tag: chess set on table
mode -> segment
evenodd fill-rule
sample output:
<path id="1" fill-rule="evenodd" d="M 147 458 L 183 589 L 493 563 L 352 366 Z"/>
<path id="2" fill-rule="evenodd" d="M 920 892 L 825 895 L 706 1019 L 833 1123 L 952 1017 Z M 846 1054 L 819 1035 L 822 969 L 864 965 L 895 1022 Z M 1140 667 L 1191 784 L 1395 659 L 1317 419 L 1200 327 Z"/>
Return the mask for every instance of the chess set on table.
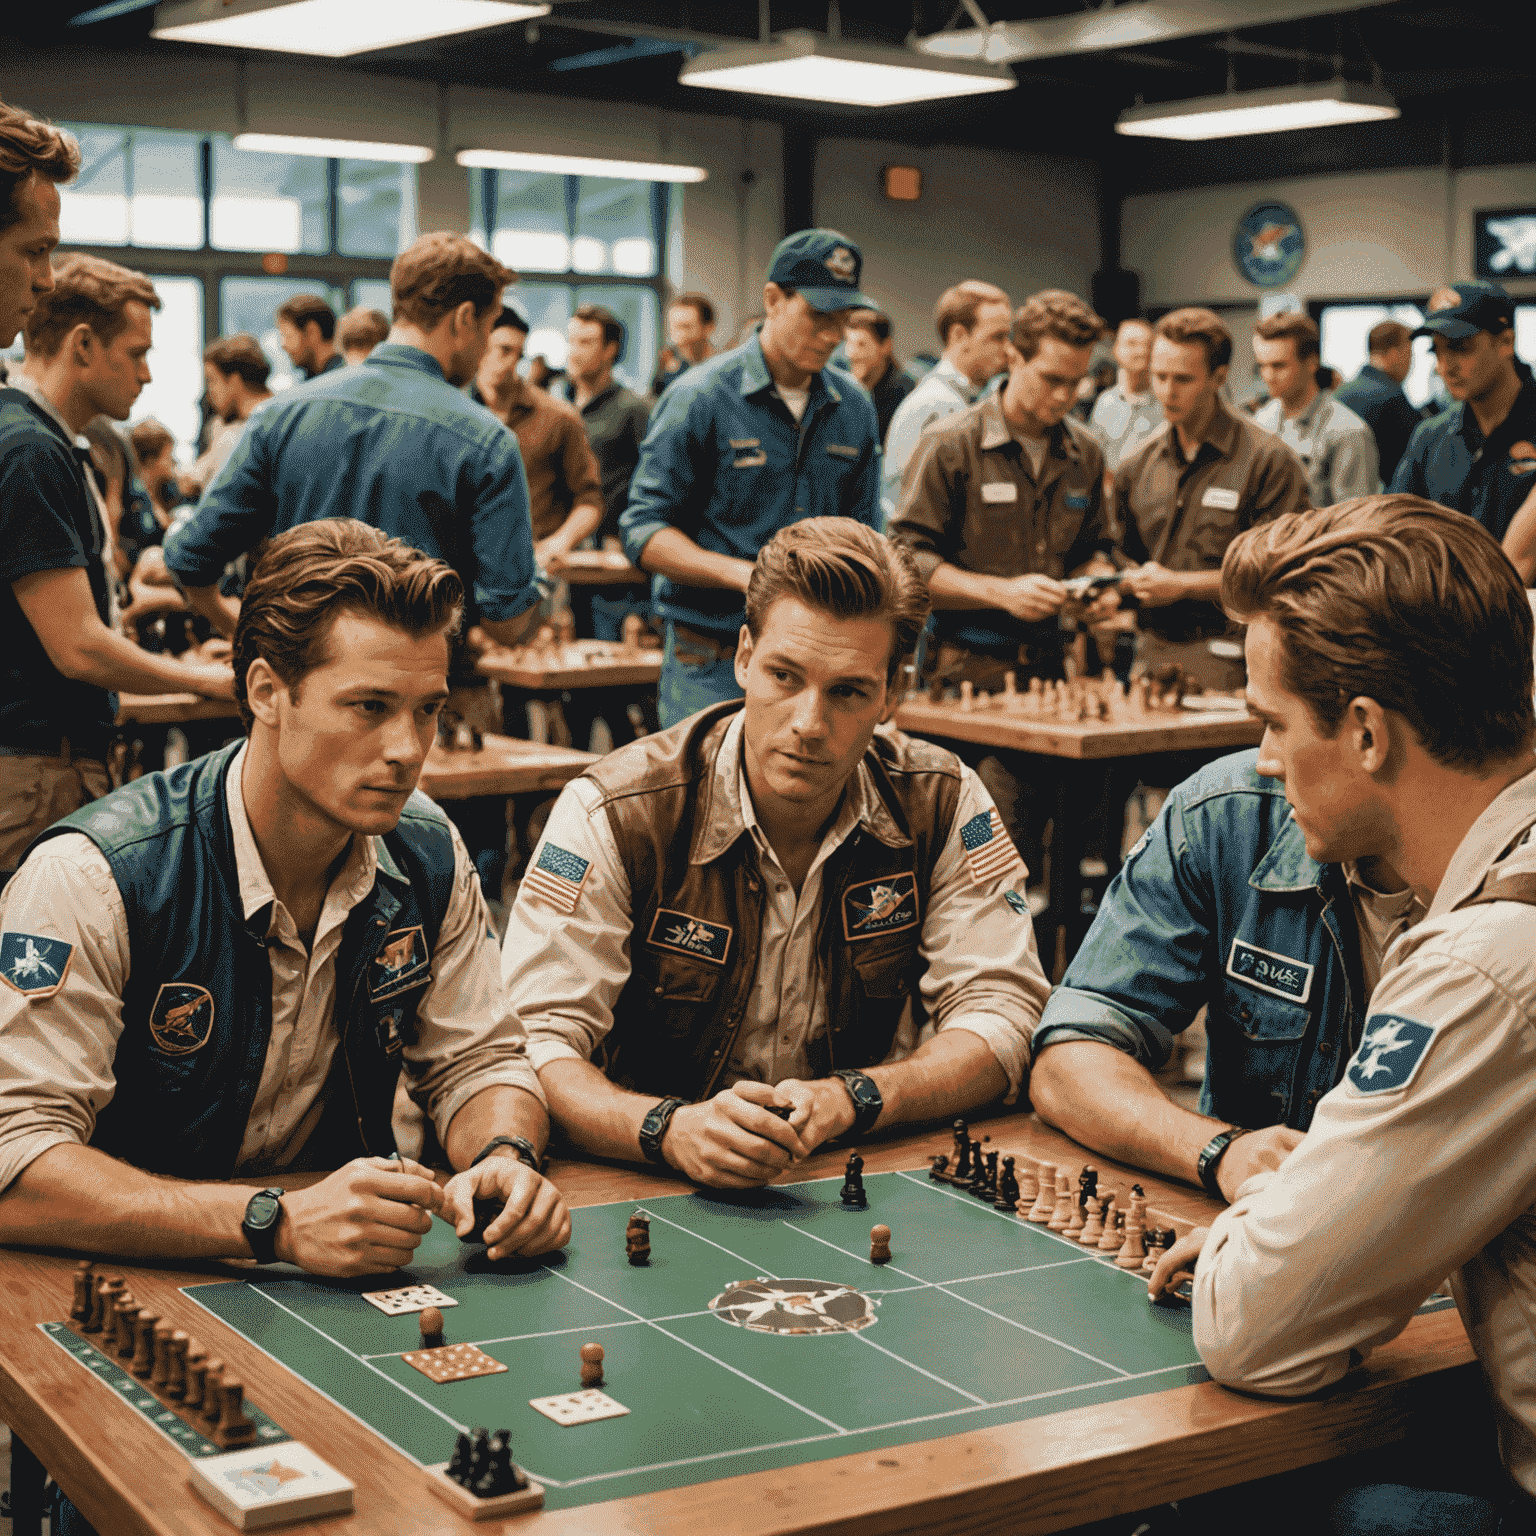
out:
<path id="1" fill-rule="evenodd" d="M 1126 685 L 1108 668 L 1099 677 L 1058 680 L 1031 679 L 1027 688 L 1018 689 L 1016 672 L 1006 671 L 1001 691 L 978 691 L 969 679 L 958 682 L 958 701 L 951 701 L 962 713 L 993 711 L 1025 718 L 1054 719 L 1071 722 L 1096 721 L 1116 722 L 1140 720 L 1150 715 L 1173 713 L 1185 708 L 1246 712 L 1246 703 L 1240 694 L 1193 693 L 1186 675 L 1175 665 L 1141 674 Z M 913 701 L 946 702 L 919 691 L 907 696 Z"/>
<path id="2" fill-rule="evenodd" d="M 659 678 L 663 652 L 635 614 L 624 617 L 620 642 L 575 638 L 574 621 L 569 611 L 560 611 L 552 622 L 541 625 L 530 643 L 514 647 L 489 646 L 480 654 L 476 670 L 501 682 L 531 691 L 548 691 L 595 686 L 633 686 L 655 683 Z"/>

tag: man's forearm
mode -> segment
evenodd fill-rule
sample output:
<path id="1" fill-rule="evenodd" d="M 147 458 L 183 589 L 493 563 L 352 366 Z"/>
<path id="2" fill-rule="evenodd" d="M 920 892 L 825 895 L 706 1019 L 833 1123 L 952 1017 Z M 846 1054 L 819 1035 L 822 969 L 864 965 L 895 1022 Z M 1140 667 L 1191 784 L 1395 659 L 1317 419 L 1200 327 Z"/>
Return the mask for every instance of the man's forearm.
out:
<path id="1" fill-rule="evenodd" d="M 566 519 L 550 538 L 562 551 L 567 553 L 596 531 L 602 522 L 603 506 L 589 501 L 579 501 L 572 508 Z"/>
<path id="2" fill-rule="evenodd" d="M 60 1246 L 78 1251 L 107 1253 L 124 1258 L 198 1258 L 251 1257 L 251 1251 L 240 1229 L 251 1188 L 217 1183 L 184 1183 L 149 1174 L 92 1148 L 76 1144 L 58 1144 L 32 1161 L 0 1197 L 0 1243 Z"/>
<path id="3" fill-rule="evenodd" d="M 867 1075 L 875 1081 L 885 1105 L 876 1126 L 882 1129 L 907 1122 L 945 1118 L 999 1098 L 1008 1089 L 1008 1078 L 988 1044 L 978 1035 L 961 1028 L 940 1031 L 903 1062 L 869 1069 Z"/>
<path id="4" fill-rule="evenodd" d="M 73 656 L 53 659 L 65 675 L 112 691 L 146 694 L 186 691 L 203 691 L 208 685 L 206 676 L 177 658 L 147 652 L 101 624 L 97 629 L 79 636 Z"/>
<path id="5" fill-rule="evenodd" d="M 220 593 L 217 583 L 201 587 L 185 587 L 184 591 L 192 611 L 205 619 L 221 634 L 227 638 L 233 638 L 240 611 L 239 602 Z"/>
<path id="6" fill-rule="evenodd" d="M 1007 607 L 1002 594 L 1005 579 L 981 573 L 971 572 L 946 562 L 937 566 L 927 582 L 933 607 L 937 609 L 1002 609 Z"/>
<path id="7" fill-rule="evenodd" d="M 509 1084 L 491 1084 L 472 1096 L 454 1115 L 448 1127 L 444 1148 L 454 1169 L 461 1172 L 488 1142 L 498 1135 L 526 1137 L 541 1154 L 549 1134 L 549 1120 L 543 1107 L 531 1093 Z"/>
<path id="8" fill-rule="evenodd" d="M 642 569 L 660 574 L 685 585 L 715 587 L 745 592 L 753 569 L 753 562 L 705 550 L 679 529 L 661 529 L 646 542 L 638 563 Z"/>
<path id="9" fill-rule="evenodd" d="M 521 644 L 534 630 L 540 618 L 540 608 L 537 602 L 523 613 L 506 620 L 493 620 L 482 616 L 479 621 L 481 629 L 497 644 L 509 648 Z"/>
<path id="10" fill-rule="evenodd" d="M 658 1096 L 637 1094 L 613 1084 L 590 1061 L 559 1057 L 547 1063 L 538 1073 L 549 1103 L 551 1119 L 569 1142 L 587 1153 L 633 1162 L 641 1159 L 638 1137 L 643 1118 L 658 1101 Z"/>

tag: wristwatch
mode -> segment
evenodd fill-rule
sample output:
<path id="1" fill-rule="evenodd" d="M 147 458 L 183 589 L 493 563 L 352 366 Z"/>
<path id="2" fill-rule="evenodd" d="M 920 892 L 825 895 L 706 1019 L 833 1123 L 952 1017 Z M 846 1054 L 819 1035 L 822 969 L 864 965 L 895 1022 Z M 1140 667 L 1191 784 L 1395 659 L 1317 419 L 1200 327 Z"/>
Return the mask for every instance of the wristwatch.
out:
<path id="1" fill-rule="evenodd" d="M 278 1187 L 268 1187 L 257 1192 L 248 1200 L 241 1226 L 242 1232 L 250 1246 L 256 1261 L 261 1264 L 270 1264 L 278 1260 L 275 1249 L 277 1228 L 282 1213 L 281 1198 L 286 1191 Z"/>
<path id="2" fill-rule="evenodd" d="M 1197 1172 L 1200 1182 L 1209 1194 L 1218 1199 L 1225 1199 L 1217 1179 L 1217 1169 L 1222 1159 L 1233 1141 L 1248 1133 L 1248 1128 L 1230 1127 L 1214 1137 L 1202 1150 L 1197 1159 Z"/>
<path id="3" fill-rule="evenodd" d="M 469 1167 L 474 1167 L 491 1155 L 498 1147 L 505 1146 L 512 1148 L 516 1157 L 536 1173 L 541 1172 L 541 1163 L 537 1150 L 529 1140 L 520 1136 L 498 1135 L 490 1140 L 471 1161 Z"/>
<path id="4" fill-rule="evenodd" d="M 837 1069 L 831 1075 L 841 1079 L 853 1103 L 855 1110 L 855 1118 L 848 1134 L 862 1137 L 872 1129 L 883 1110 L 883 1099 L 875 1082 L 863 1072 L 855 1069 Z"/>
<path id="5" fill-rule="evenodd" d="M 642 1122 L 638 1137 L 640 1149 L 647 1161 L 657 1164 L 664 1164 L 666 1160 L 662 1151 L 662 1144 L 672 1117 L 679 1108 L 684 1107 L 687 1101 L 673 1096 L 661 1100 L 649 1111 Z"/>

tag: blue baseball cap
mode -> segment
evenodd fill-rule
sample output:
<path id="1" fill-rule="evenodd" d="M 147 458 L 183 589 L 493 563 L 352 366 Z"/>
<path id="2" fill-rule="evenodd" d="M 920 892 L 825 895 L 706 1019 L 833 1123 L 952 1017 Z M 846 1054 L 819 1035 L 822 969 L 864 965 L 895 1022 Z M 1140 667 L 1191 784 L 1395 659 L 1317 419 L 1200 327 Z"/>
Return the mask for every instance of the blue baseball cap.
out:
<path id="1" fill-rule="evenodd" d="M 1465 340 L 1484 330 L 1496 335 L 1514 327 L 1514 305 L 1502 285 L 1489 281 L 1479 280 L 1459 283 L 1438 289 L 1429 299 L 1429 312 L 1412 335 L 1441 335 L 1450 340 Z"/>
<path id="2" fill-rule="evenodd" d="M 842 234 L 832 229 L 811 228 L 786 236 L 773 250 L 767 281 L 801 292 L 812 309 L 825 312 L 856 308 L 877 308 L 873 300 L 859 290 L 863 257 L 858 246 Z"/>

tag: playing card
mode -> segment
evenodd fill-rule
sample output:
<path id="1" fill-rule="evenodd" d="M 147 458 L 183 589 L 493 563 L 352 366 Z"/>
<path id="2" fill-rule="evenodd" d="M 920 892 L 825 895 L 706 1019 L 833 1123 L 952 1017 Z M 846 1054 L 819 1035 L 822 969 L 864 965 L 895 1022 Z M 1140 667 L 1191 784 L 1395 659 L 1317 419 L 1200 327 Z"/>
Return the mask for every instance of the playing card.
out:
<path id="1" fill-rule="evenodd" d="M 571 1393 L 530 1400 L 530 1406 L 563 1427 L 568 1427 L 614 1417 L 627 1415 L 631 1410 L 595 1388 Z"/>
<path id="2" fill-rule="evenodd" d="M 361 1293 L 363 1298 L 386 1315 L 395 1316 L 420 1312 L 431 1306 L 442 1308 L 458 1306 L 457 1302 L 431 1285 L 418 1284 L 395 1289 Z"/>
<path id="3" fill-rule="evenodd" d="M 190 1461 L 193 1487 L 240 1529 L 247 1530 L 353 1509 L 353 1484 L 304 1445 L 292 1441 Z"/>
<path id="4" fill-rule="evenodd" d="M 465 1343 L 403 1353 L 401 1359 L 438 1384 L 504 1372 L 509 1368 L 487 1354 L 477 1346 Z"/>

